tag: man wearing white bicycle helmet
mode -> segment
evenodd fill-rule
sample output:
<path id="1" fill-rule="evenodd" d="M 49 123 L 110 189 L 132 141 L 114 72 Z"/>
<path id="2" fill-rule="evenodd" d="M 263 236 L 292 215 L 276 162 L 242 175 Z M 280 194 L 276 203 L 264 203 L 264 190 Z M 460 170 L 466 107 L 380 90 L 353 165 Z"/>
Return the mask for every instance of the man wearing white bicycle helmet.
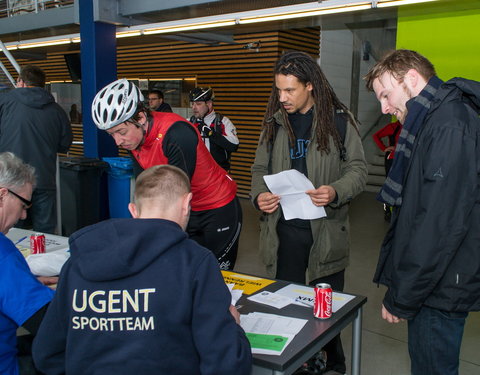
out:
<path id="1" fill-rule="evenodd" d="M 113 137 L 118 147 L 129 150 L 142 168 L 146 169 L 155 165 L 167 164 L 176 166 L 183 170 L 190 178 L 193 197 L 191 203 L 191 214 L 187 229 L 191 238 L 212 251 L 217 258 L 222 269 L 233 269 L 235 263 L 242 220 L 241 208 L 236 194 L 237 190 L 236 184 L 232 179 L 214 160 L 203 142 L 197 129 L 182 117 L 174 113 L 158 112 L 150 111 L 143 103 L 144 98 L 139 88 L 124 78 L 111 83 L 98 92 L 92 103 L 92 118 L 98 128 L 104 130 Z"/>

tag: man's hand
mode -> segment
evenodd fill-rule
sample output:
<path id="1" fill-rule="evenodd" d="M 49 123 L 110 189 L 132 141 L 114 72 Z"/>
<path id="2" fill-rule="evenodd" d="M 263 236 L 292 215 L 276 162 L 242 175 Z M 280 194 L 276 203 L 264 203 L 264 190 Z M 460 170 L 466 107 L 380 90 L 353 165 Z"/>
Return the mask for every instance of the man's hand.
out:
<path id="1" fill-rule="evenodd" d="M 273 213 L 278 207 L 280 200 L 280 196 L 272 194 L 273 193 L 267 192 L 263 192 L 265 193 L 260 193 L 257 198 L 257 203 L 260 210 L 266 213 Z"/>
<path id="2" fill-rule="evenodd" d="M 240 325 L 240 315 L 238 311 L 235 306 L 231 305 L 230 305 L 229 309 L 236 322 L 236 323 Z"/>
<path id="3" fill-rule="evenodd" d="M 403 322 L 404 320 L 403 318 L 399 318 L 390 313 L 384 306 L 382 303 L 382 318 L 386 320 L 390 323 L 396 323 Z"/>
<path id="4" fill-rule="evenodd" d="M 389 146 L 385 148 L 384 153 L 390 152 L 394 151 L 395 147 L 393 146 Z"/>
<path id="5" fill-rule="evenodd" d="M 334 200 L 336 196 L 336 191 L 332 186 L 328 185 L 323 185 L 316 189 L 312 190 L 305 191 L 311 197 L 312 203 L 316 206 L 326 206 Z"/>

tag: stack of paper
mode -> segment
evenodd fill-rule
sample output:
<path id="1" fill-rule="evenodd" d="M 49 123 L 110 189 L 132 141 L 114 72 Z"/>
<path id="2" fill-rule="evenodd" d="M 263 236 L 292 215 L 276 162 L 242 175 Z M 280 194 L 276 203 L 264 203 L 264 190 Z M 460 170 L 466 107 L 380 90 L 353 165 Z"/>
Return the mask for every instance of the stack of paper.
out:
<path id="1" fill-rule="evenodd" d="M 306 324 L 307 320 L 270 314 L 254 312 L 246 315 L 241 315 L 241 326 L 245 331 L 252 347 L 252 353 L 259 354 L 281 355 L 285 348 L 291 341 L 294 337 Z"/>

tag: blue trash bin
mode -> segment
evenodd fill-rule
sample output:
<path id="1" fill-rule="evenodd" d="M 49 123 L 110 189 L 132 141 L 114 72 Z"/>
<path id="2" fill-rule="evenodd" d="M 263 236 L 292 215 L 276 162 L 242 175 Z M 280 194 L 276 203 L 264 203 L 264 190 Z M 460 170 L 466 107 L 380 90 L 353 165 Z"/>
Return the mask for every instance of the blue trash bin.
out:
<path id="1" fill-rule="evenodd" d="M 133 175 L 133 163 L 131 159 L 127 157 L 104 157 L 103 160 L 109 164 L 110 168 L 107 170 L 108 178 L 109 209 L 111 218 L 129 218 L 131 216 L 128 210 L 128 205 L 130 202 L 130 191 L 131 179 Z"/>

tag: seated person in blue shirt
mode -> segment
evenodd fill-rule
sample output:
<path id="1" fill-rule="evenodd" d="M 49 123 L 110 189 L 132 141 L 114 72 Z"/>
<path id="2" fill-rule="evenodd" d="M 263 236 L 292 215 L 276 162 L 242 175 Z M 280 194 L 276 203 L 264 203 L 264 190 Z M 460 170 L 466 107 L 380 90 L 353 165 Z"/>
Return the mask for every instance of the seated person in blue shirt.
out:
<path id="1" fill-rule="evenodd" d="M 34 168 L 25 163 L 10 152 L 0 153 L 0 308 L 0 375 L 17 375 L 19 371 L 17 356 L 17 338 L 16 333 L 19 326 L 26 328 L 31 334 L 35 335 L 48 304 L 52 299 L 54 292 L 46 286 L 42 285 L 31 272 L 22 254 L 5 235 L 16 224 L 18 220 L 26 218 L 26 211 L 31 204 L 30 200 L 35 183 Z"/>
<path id="2" fill-rule="evenodd" d="M 71 257 L 63 267 L 55 296 L 46 314 L 34 342 L 33 357 L 39 370 L 49 375 L 65 374 L 74 375 L 94 374 L 191 375 L 249 375 L 251 371 L 251 348 L 243 330 L 239 324 L 239 314 L 231 302 L 231 295 L 223 280 L 217 261 L 213 253 L 189 238 L 185 231 L 189 217 L 191 196 L 189 179 L 183 171 L 171 165 L 158 165 L 143 171 L 136 180 L 134 200 L 129 206 L 133 218 L 112 219 L 79 230 L 70 237 Z"/>

